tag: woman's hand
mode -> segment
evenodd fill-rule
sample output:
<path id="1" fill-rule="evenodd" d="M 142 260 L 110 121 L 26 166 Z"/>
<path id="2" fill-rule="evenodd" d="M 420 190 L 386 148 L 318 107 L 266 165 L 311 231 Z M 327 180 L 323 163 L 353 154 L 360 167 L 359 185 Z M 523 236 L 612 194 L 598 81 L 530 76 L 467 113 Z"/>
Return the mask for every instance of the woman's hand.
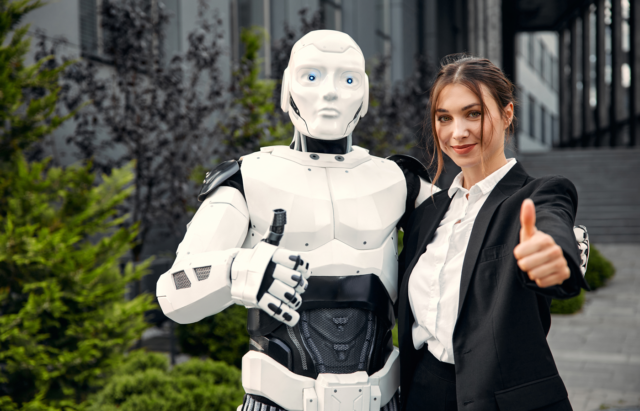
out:
<path id="1" fill-rule="evenodd" d="M 544 288 L 560 284 L 570 277 L 570 271 L 561 247 L 557 245 L 551 236 L 543 232 L 536 229 L 535 224 L 536 218 L 534 202 L 527 198 L 522 204 L 520 217 L 521 221 L 520 240 L 520 244 L 515 247 L 514 252 L 519 267 L 528 274 L 529 278 L 534 281 L 539 287 Z"/>

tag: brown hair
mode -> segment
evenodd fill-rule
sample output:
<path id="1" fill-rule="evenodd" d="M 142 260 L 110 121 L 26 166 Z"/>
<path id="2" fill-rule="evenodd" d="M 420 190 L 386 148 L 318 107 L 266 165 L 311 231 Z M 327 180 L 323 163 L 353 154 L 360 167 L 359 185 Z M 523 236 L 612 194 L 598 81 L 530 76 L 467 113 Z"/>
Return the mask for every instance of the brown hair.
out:
<path id="1" fill-rule="evenodd" d="M 425 131 L 429 129 L 429 122 L 436 150 L 434 152 L 431 159 L 431 165 L 437 154 L 437 171 L 434 180 L 435 185 L 443 170 L 443 156 L 435 125 L 436 118 L 437 100 L 441 91 L 449 84 L 461 84 L 473 92 L 480 99 L 481 111 L 480 147 L 483 151 L 485 114 L 488 114 L 489 121 L 492 121 L 490 113 L 486 110 L 486 106 L 482 96 L 481 85 L 484 85 L 497 104 L 502 110 L 502 115 L 506 116 L 506 108 L 510 102 L 516 104 L 514 96 L 514 86 L 499 68 L 486 58 L 480 58 L 462 54 L 448 55 L 443 59 L 441 67 L 431 88 L 430 94 L 428 114 Z M 514 129 L 515 115 L 506 132 L 507 142 Z M 482 165 L 484 170 L 484 158 L 481 154 Z"/>

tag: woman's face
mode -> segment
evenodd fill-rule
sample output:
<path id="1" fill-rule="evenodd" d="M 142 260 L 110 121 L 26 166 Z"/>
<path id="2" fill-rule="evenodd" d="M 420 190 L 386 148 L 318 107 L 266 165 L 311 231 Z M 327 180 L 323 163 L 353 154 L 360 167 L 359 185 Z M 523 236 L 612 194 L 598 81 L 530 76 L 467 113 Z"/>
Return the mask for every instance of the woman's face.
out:
<path id="1" fill-rule="evenodd" d="M 439 95 L 435 116 L 435 128 L 442 149 L 461 169 L 481 167 L 481 149 L 480 145 L 481 129 L 481 109 L 480 100 L 473 92 L 463 85 L 459 84 L 449 84 L 443 88 Z M 489 169 L 489 173 L 496 170 L 491 170 L 491 160 L 497 158 L 504 158 L 504 133 L 513 115 L 513 106 L 510 102 L 506 109 L 507 120 L 492 96 L 487 91 L 483 84 L 481 87 L 486 113 L 484 124 L 484 163 Z"/>

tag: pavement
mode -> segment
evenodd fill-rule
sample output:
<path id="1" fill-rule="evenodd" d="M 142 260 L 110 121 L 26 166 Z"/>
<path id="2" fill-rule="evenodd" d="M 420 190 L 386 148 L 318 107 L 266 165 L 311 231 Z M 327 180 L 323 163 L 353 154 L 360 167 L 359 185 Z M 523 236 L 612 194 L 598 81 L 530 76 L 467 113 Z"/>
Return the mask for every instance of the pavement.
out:
<path id="1" fill-rule="evenodd" d="M 587 294 L 585 304 L 580 312 L 572 315 L 554 315 L 548 340 L 561 376 L 567 388 L 574 411 L 617 410 L 640 410 L 640 244 L 600 244 L 596 246 L 601 253 L 613 263 L 616 269 L 616 275 L 603 287 Z"/>

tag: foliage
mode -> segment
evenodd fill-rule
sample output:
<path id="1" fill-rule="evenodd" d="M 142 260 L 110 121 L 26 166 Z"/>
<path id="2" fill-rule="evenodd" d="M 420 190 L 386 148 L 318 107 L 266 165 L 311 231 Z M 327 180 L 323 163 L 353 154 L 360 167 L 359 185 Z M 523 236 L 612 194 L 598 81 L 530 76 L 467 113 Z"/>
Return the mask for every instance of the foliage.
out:
<path id="1" fill-rule="evenodd" d="M 94 176 L 89 167 L 47 168 L 47 161 L 30 164 L 16 154 L 14 164 L 4 165 L 0 178 L 5 183 L 1 195 L 9 201 L 2 209 L 0 242 L 3 246 L 0 255 L 0 361 L 0 392 L 25 409 L 36 406 L 71 407 L 80 402 L 117 366 L 122 354 L 140 335 L 144 329 L 143 313 L 153 307 L 149 296 L 142 296 L 128 302 L 124 300 L 125 285 L 145 274 L 148 263 L 134 267 L 129 263 L 121 274 L 119 259 L 129 250 L 136 231 L 119 227 L 123 218 L 113 218 L 114 207 L 131 193 L 125 187 L 132 179 L 131 167 L 113 170 L 112 176 L 103 176 L 103 183 L 94 187 Z"/>
<path id="2" fill-rule="evenodd" d="M 192 356 L 205 356 L 217 361 L 222 361 L 240 368 L 242 356 L 248 351 L 249 338 L 246 330 L 247 311 L 243 306 L 233 305 L 222 312 L 204 319 L 196 323 L 177 326 L 177 337 L 183 352 Z"/>
<path id="3" fill-rule="evenodd" d="M 612 263 L 601 254 L 595 247 L 591 246 L 590 251 L 589 260 L 586 273 L 585 278 L 591 289 L 591 290 L 595 290 L 603 286 L 607 280 L 611 278 L 615 273 L 615 269 Z"/>
<path id="4" fill-rule="evenodd" d="M 572 314 L 578 312 L 582 307 L 584 303 L 586 291 L 582 290 L 578 296 L 572 298 L 561 300 L 557 299 L 553 299 L 550 310 L 552 314 Z"/>
<path id="5" fill-rule="evenodd" d="M 59 89 L 58 78 L 60 72 L 65 69 L 66 64 L 54 70 L 42 69 L 48 59 L 43 59 L 30 66 L 25 66 L 24 57 L 30 46 L 30 39 L 26 36 L 29 26 L 16 27 L 23 16 L 30 11 L 42 5 L 41 1 L 25 0 L 0 0 L 0 161 L 8 163 L 15 153 L 25 149 L 59 126 L 66 117 L 53 114 Z"/>
<path id="6" fill-rule="evenodd" d="M 167 358 L 164 355 L 137 351 L 130 354 L 125 364 L 106 386 L 106 387 L 93 398 L 89 411 L 172 411 L 176 410 L 187 411 L 213 410 L 234 411 L 242 402 L 244 392 L 241 385 L 240 370 L 223 363 L 210 360 L 193 359 L 169 369 Z"/>
<path id="7" fill-rule="evenodd" d="M 435 68 L 427 64 L 424 58 L 418 57 L 415 62 L 415 69 L 412 75 L 401 81 L 391 84 L 387 79 L 390 67 L 388 59 L 382 58 L 372 64 L 368 74 L 370 85 L 370 99 L 368 112 L 355 128 L 353 139 L 354 143 L 368 149 L 375 155 L 383 157 L 398 153 L 405 154 L 410 152 L 425 164 L 430 164 L 431 143 L 422 137 L 425 126 L 429 136 L 430 130 L 427 125 L 423 124 L 428 103 L 428 91 L 430 87 L 431 77 L 435 76 Z"/>
<path id="8" fill-rule="evenodd" d="M 258 56 L 259 51 L 267 35 L 262 28 L 253 27 L 249 29 L 242 29 L 240 38 L 244 49 L 244 53 L 234 71 L 232 81 L 229 89 L 230 95 L 230 100 L 225 110 L 230 114 L 219 123 L 222 146 L 218 151 L 221 157 L 228 158 L 238 158 L 244 154 L 258 151 L 261 145 L 289 144 L 293 134 L 293 128 L 288 118 L 278 115 L 279 110 L 279 99 L 274 98 L 274 91 L 278 81 L 270 79 L 260 78 L 260 69 L 262 61 Z"/>
<path id="9" fill-rule="evenodd" d="M 223 53 L 221 43 L 221 21 L 215 13 L 211 22 L 205 1 L 200 3 L 197 29 L 188 35 L 188 49 L 183 55 L 163 56 L 163 31 L 170 17 L 160 2 L 156 9 L 153 2 L 140 2 L 136 0 L 112 0 L 103 3 L 101 14 L 105 40 L 105 53 L 110 65 L 99 64 L 88 58 L 64 71 L 64 87 L 60 97 L 66 111 L 75 110 L 83 103 L 92 102 L 75 115 L 75 131 L 67 140 L 83 159 L 92 159 L 95 169 L 106 173 L 135 159 L 134 193 L 124 204 L 123 211 L 131 214 L 127 224 L 138 224 L 140 228 L 133 254 L 134 262 L 141 259 L 152 228 L 178 239 L 184 234 L 185 214 L 196 207 L 196 192 L 198 185 L 191 180 L 195 168 L 209 165 L 216 152 L 213 137 L 214 114 L 221 108 L 223 91 L 219 61 Z M 42 41 L 40 53 L 56 54 L 56 45 Z"/>
<path id="10" fill-rule="evenodd" d="M 591 244 L 589 259 L 585 278 L 592 291 L 603 286 L 606 280 L 612 277 L 615 273 L 615 269 L 612 263 L 607 259 Z M 580 310 L 585 300 L 585 292 L 583 289 L 580 295 L 566 300 L 552 300 L 551 311 L 554 314 L 571 314 Z"/>
<path id="11" fill-rule="evenodd" d="M 37 1 L 0 1 L 0 105 L 1 143 L 0 174 L 0 409 L 5 410 L 39 410 L 78 409 L 89 393 L 100 386 L 118 364 L 123 353 L 144 329 L 143 312 L 154 306 L 148 297 L 141 297 L 128 302 L 123 301 L 126 282 L 140 278 L 149 264 L 127 265 L 122 273 L 120 259 L 130 248 L 137 231 L 120 227 L 124 220 L 114 216 L 114 208 L 131 193 L 127 187 L 132 178 L 132 165 L 102 176 L 98 185 L 90 164 L 65 169 L 52 167 L 48 160 L 28 162 L 22 151 L 33 152 L 33 146 L 74 112 L 62 116 L 54 114 L 59 94 L 58 75 L 70 62 L 51 69 L 46 58 L 26 67 L 24 60 L 30 44 L 26 37 L 27 27 L 15 27 L 24 14 L 40 5 Z"/>

